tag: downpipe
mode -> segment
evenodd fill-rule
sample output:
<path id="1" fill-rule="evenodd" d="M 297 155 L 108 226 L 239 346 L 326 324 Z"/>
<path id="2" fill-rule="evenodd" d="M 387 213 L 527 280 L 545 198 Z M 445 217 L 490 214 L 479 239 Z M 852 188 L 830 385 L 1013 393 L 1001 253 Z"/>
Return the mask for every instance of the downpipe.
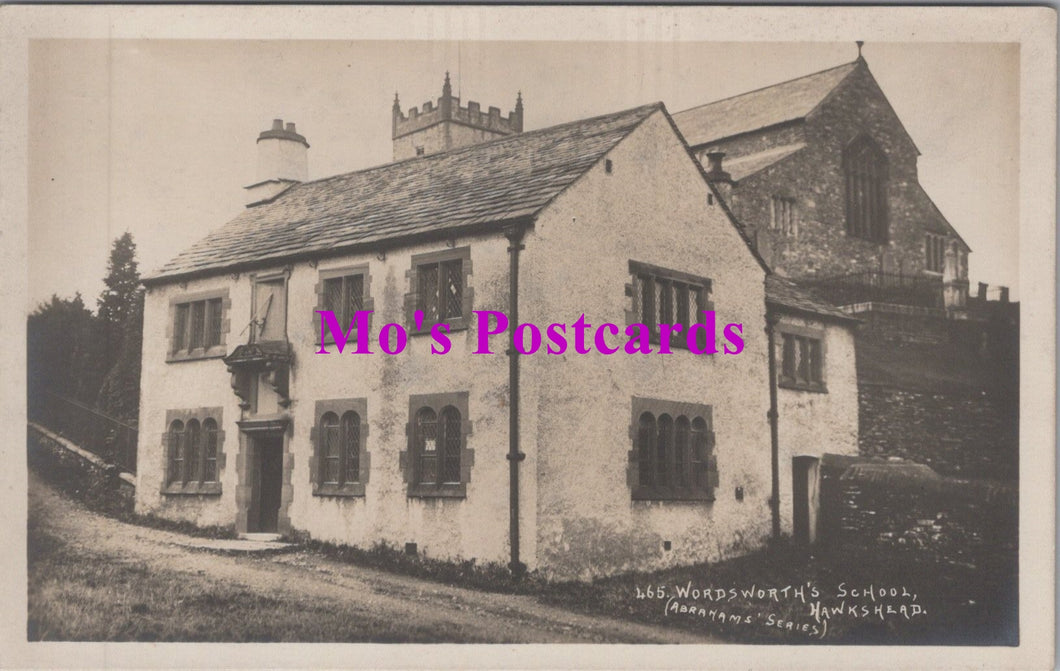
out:
<path id="1" fill-rule="evenodd" d="M 517 328 L 510 329 L 508 353 L 509 362 L 509 450 L 507 457 L 509 462 L 510 562 L 508 566 L 513 577 L 520 578 L 527 572 L 527 566 L 520 560 L 519 489 L 519 464 L 525 459 L 525 455 L 520 449 L 519 419 L 520 397 L 519 381 L 520 377 L 519 353 L 516 347 L 515 335 Z M 522 226 L 514 226 L 505 230 L 505 236 L 509 242 L 508 250 L 510 263 L 509 274 L 509 322 L 518 325 L 518 309 L 519 253 L 524 247 L 522 241 L 525 230 Z"/>
<path id="2" fill-rule="evenodd" d="M 770 406 L 767 416 L 769 421 L 771 437 L 771 496 L 770 501 L 772 528 L 772 537 L 774 541 L 779 540 L 781 535 L 780 513 L 779 508 L 780 501 L 779 484 L 779 448 L 778 425 L 778 401 L 776 363 L 775 328 L 778 321 L 778 316 L 767 308 L 766 321 L 766 328 L 768 351 Z"/>

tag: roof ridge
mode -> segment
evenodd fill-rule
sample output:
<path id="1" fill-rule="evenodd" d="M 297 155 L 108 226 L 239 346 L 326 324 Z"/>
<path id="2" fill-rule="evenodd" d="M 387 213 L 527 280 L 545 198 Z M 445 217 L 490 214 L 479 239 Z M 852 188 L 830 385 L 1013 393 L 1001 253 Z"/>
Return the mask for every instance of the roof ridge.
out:
<path id="1" fill-rule="evenodd" d="M 755 93 L 819 75 L 853 65 L 857 65 L 859 61 L 855 60 L 832 67 L 772 84 L 764 86 L 748 91 L 718 99 L 677 112 L 675 115 L 681 114 L 745 96 Z"/>
<path id="2" fill-rule="evenodd" d="M 319 183 L 352 175 L 365 173 L 414 161 L 427 161 L 466 152 L 477 150 L 482 147 L 557 130 L 567 126 L 597 121 L 607 118 L 616 117 L 649 108 L 658 109 L 663 108 L 664 104 L 660 100 L 626 109 L 590 117 L 572 120 L 551 126 L 513 134 L 454 148 L 424 156 L 416 156 L 346 172 L 297 183 L 292 187 L 284 191 L 281 195 L 285 195 L 294 191 L 303 186 Z"/>

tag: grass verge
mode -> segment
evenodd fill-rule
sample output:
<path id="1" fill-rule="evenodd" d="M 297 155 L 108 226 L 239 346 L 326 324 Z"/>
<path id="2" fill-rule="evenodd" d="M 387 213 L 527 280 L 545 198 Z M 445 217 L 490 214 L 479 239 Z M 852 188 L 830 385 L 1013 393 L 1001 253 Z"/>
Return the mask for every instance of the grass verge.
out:
<path id="1" fill-rule="evenodd" d="M 31 520 L 30 539 L 27 640 L 32 641 L 112 641 L 339 642 L 478 642 L 456 625 L 425 627 L 389 621 L 374 615 L 368 605 L 287 593 L 264 594 L 207 577 L 193 571 L 152 571 L 144 562 L 127 562 L 67 547 Z"/>

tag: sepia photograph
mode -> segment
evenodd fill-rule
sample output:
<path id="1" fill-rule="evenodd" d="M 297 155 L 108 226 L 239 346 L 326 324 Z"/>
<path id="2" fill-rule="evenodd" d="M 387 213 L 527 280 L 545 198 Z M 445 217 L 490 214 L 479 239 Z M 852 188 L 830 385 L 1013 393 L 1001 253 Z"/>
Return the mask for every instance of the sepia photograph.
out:
<path id="1" fill-rule="evenodd" d="M 25 566 L 14 585 L 26 607 L 11 616 L 21 666 L 56 665 L 49 643 L 184 644 L 151 664 L 387 667 L 480 666 L 623 667 L 662 649 L 684 655 L 639 663 L 687 668 L 785 649 L 775 663 L 744 657 L 748 667 L 775 668 L 857 645 L 866 669 L 892 650 L 923 649 L 925 668 L 977 650 L 991 667 L 1052 660 L 1054 405 L 1055 12 L 1040 10 L 1050 40 L 988 33 L 992 10 L 962 9 L 948 34 L 910 33 L 914 10 L 891 8 L 891 33 L 856 12 L 826 21 L 812 10 L 789 8 L 810 33 L 788 33 L 768 7 L 745 33 L 721 30 L 721 8 L 547 8 L 550 19 L 600 17 L 598 27 L 562 28 L 508 8 L 241 8 L 177 19 L 176 29 L 98 31 L 117 20 L 83 8 L 87 28 L 22 39 L 24 185 L 22 232 L 3 235 L 25 246 L 11 303 L 25 381 L 7 385 L 24 409 L 25 467 L 11 483 Z M 195 643 L 358 644 L 315 659 L 251 647 L 259 657 L 214 657 Z M 1044 52 L 1053 86 L 1029 109 L 1027 58 Z M 62 665 L 138 666 L 137 657 L 92 656 Z M 128 14 L 129 27 L 175 15 L 172 8 Z M 291 18 L 321 29 L 275 31 Z M 1034 14 L 1011 10 L 1017 34 Z M 1044 133 L 1028 155 L 1026 132 Z"/>

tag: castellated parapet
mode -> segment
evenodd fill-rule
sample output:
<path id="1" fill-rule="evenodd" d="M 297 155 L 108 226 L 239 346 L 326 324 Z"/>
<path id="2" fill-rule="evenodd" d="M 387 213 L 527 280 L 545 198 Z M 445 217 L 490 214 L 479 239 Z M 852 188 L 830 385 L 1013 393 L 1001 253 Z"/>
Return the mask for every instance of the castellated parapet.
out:
<path id="1" fill-rule="evenodd" d="M 436 104 L 429 101 L 423 104 L 422 109 L 415 107 L 409 109 L 407 115 L 403 113 L 396 94 L 392 111 L 392 135 L 395 160 L 430 154 L 522 132 L 523 128 L 523 107 L 521 93 L 517 96 L 515 108 L 507 117 L 501 115 L 501 109 L 491 106 L 484 114 L 478 102 L 468 101 L 466 107 L 461 106 L 460 98 L 452 95 L 450 80 L 447 71 L 442 93 Z"/>

